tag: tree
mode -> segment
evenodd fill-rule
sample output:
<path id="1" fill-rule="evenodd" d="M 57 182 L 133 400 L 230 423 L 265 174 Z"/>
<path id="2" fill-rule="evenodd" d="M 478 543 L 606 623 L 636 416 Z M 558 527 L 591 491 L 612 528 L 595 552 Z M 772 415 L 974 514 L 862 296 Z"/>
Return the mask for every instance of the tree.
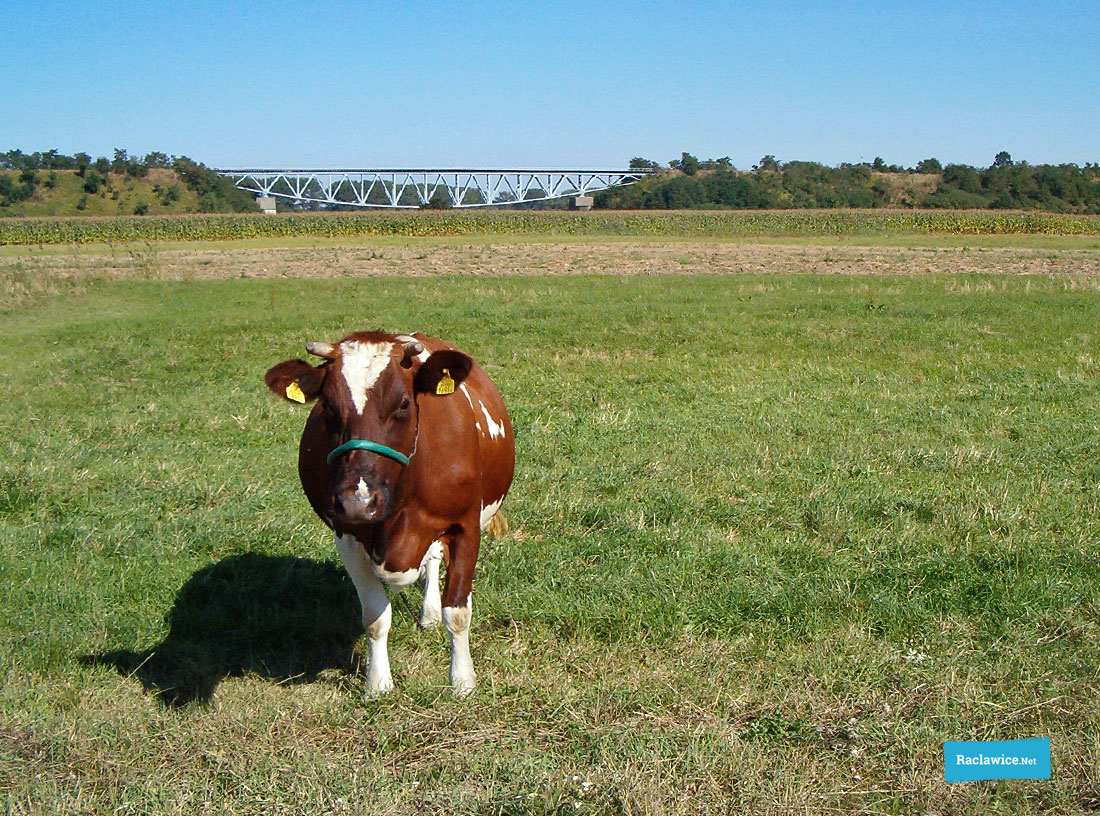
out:
<path id="1" fill-rule="evenodd" d="M 660 164 L 645 158 L 639 157 L 633 157 L 629 163 L 629 169 L 642 170 L 654 170 L 660 167 Z"/>
<path id="2" fill-rule="evenodd" d="M 692 176 L 696 174 L 700 168 L 700 163 L 698 158 L 686 152 L 682 152 L 680 160 L 674 160 L 670 162 L 670 167 L 680 170 L 686 175 Z"/>
<path id="3" fill-rule="evenodd" d="M 972 193 L 976 194 L 982 192 L 981 178 L 977 170 L 969 166 L 956 164 L 949 164 L 943 170 L 943 186 L 948 187 L 954 187 L 967 193 Z"/>
<path id="4" fill-rule="evenodd" d="M 1013 161 L 1010 154 L 1006 151 L 1000 151 L 995 157 L 992 166 L 997 168 L 1012 167 L 1013 165 Z"/>
<path id="5" fill-rule="evenodd" d="M 169 156 L 162 152 L 151 152 L 145 155 L 142 163 L 146 168 L 155 169 L 162 169 L 171 167 L 172 161 Z"/>
<path id="6" fill-rule="evenodd" d="M 25 156 L 20 149 L 14 149 L 0 156 L 0 168 L 9 169 L 23 169 Z"/>
<path id="7" fill-rule="evenodd" d="M 758 165 L 754 166 L 754 170 L 779 171 L 780 169 L 780 164 L 776 159 L 774 155 L 768 154 L 761 159 Z"/>
<path id="8" fill-rule="evenodd" d="M 918 162 L 915 168 L 917 173 L 924 174 L 939 174 L 943 172 L 943 168 L 939 160 L 935 158 L 928 158 Z"/>

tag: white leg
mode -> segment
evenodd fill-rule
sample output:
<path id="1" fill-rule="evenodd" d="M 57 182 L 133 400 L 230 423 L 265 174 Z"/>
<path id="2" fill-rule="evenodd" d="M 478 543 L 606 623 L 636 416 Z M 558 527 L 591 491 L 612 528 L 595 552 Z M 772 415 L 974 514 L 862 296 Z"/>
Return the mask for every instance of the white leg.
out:
<path id="1" fill-rule="evenodd" d="M 422 629 L 434 628 L 442 621 L 442 614 L 439 579 L 440 565 L 442 558 L 442 542 L 434 541 L 430 546 L 424 558 L 421 568 L 421 574 L 423 586 L 423 601 L 419 624 Z"/>
<path id="2" fill-rule="evenodd" d="M 369 698 L 391 691 L 393 686 L 388 657 L 387 642 L 392 616 L 391 605 L 382 584 L 371 570 L 365 548 L 351 535 L 336 537 L 336 548 L 357 591 L 361 605 L 363 623 L 369 637 L 369 662 L 366 683 L 365 696 Z"/>
<path id="3" fill-rule="evenodd" d="M 469 633 L 472 611 L 472 593 L 464 607 L 447 607 L 442 609 L 442 616 L 451 641 L 451 657 L 450 678 L 453 694 L 463 698 L 474 690 L 476 680 L 469 649 Z"/>

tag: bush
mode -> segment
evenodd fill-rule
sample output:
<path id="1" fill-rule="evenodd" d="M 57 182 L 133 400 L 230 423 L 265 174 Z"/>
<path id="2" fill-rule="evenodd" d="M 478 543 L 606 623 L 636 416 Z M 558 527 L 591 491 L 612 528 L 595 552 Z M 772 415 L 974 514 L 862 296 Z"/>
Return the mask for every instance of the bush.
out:
<path id="1" fill-rule="evenodd" d="M 989 199 L 981 195 L 954 188 L 946 188 L 942 187 L 927 200 L 927 206 L 935 208 L 956 209 L 980 209 L 989 207 Z"/>
<path id="2" fill-rule="evenodd" d="M 432 197 L 427 204 L 421 205 L 422 209 L 440 210 L 451 209 L 453 205 L 449 196 L 443 192 L 436 192 Z"/>
<path id="3" fill-rule="evenodd" d="M 97 193 L 102 182 L 100 174 L 94 170 L 87 170 L 84 179 L 83 189 L 86 193 L 93 194 Z"/>

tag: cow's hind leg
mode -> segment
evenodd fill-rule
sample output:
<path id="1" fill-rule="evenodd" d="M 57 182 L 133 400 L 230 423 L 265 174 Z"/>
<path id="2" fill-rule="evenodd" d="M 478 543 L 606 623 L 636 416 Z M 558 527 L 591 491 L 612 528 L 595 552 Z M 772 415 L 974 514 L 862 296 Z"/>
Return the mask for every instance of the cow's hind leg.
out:
<path id="1" fill-rule="evenodd" d="M 371 572 L 365 548 L 352 535 L 336 536 L 336 548 L 357 591 L 362 609 L 362 619 L 369 638 L 369 662 L 366 683 L 365 696 L 369 698 L 391 691 L 393 686 L 388 657 L 388 635 L 392 618 L 392 611 L 389 599 L 379 579 Z"/>
<path id="2" fill-rule="evenodd" d="M 440 564 L 443 558 L 441 542 L 437 540 L 432 543 L 424 557 L 421 568 L 421 577 L 423 588 L 423 600 L 419 624 L 422 629 L 434 628 L 442 621 L 442 614 L 439 575 L 440 573 Z"/>

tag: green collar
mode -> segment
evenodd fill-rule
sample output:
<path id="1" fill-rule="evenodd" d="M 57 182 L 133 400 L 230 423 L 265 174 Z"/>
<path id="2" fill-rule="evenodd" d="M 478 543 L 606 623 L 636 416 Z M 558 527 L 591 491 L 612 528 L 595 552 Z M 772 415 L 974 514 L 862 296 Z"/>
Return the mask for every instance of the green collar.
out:
<path id="1" fill-rule="evenodd" d="M 337 447 L 328 454 L 327 462 L 330 463 L 339 456 L 352 450 L 366 450 L 395 460 L 404 466 L 408 465 L 410 461 L 409 457 L 389 447 L 366 440 L 358 439 L 352 439 Z"/>

